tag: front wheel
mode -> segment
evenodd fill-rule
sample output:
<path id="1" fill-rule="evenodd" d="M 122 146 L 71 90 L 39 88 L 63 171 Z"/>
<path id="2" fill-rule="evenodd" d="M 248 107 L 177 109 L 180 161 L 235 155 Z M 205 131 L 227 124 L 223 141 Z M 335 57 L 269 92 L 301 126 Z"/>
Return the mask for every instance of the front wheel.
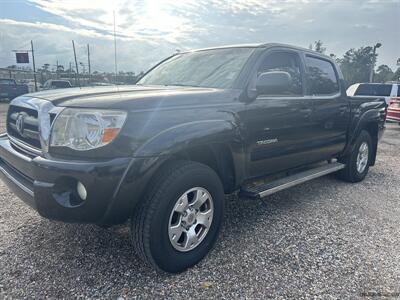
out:
<path id="1" fill-rule="evenodd" d="M 131 221 L 131 226 L 135 250 L 141 259 L 155 268 L 166 272 L 175 273 L 183 271 L 200 261 L 212 248 L 218 236 L 220 230 L 224 207 L 224 194 L 221 182 L 217 174 L 209 167 L 200 163 L 185 161 L 171 162 L 163 168 L 151 183 L 151 187 L 147 192 L 142 204 L 133 215 Z"/>
<path id="2" fill-rule="evenodd" d="M 372 151 L 372 140 L 370 135 L 366 130 L 362 130 L 358 137 L 356 141 L 352 152 L 346 157 L 340 160 L 347 166 L 339 173 L 341 178 L 347 181 L 352 182 L 359 182 L 363 180 L 366 176 L 369 170 L 370 163 Z"/>

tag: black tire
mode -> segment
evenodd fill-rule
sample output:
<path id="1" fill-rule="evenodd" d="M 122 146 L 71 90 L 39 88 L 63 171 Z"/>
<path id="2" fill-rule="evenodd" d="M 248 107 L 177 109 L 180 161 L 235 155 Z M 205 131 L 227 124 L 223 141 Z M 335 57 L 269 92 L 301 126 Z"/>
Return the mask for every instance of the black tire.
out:
<path id="1" fill-rule="evenodd" d="M 369 170 L 371 160 L 372 148 L 372 140 L 370 134 L 366 130 L 362 130 L 357 138 L 352 151 L 347 157 L 341 159 L 339 160 L 347 166 L 338 173 L 340 178 L 346 181 L 354 183 L 362 181 L 366 176 Z M 365 142 L 368 146 L 368 160 L 366 165 L 363 171 L 359 172 L 357 168 L 357 159 L 361 145 Z"/>
<path id="2" fill-rule="evenodd" d="M 144 262 L 158 270 L 160 270 L 170 273 L 177 273 L 183 271 L 199 262 L 213 247 L 217 239 L 220 229 L 223 217 L 224 207 L 224 190 L 218 175 L 208 166 L 196 162 L 184 161 L 177 161 L 165 165 L 150 184 L 151 188 L 147 191 L 142 204 L 135 211 L 131 219 L 131 230 L 134 248 L 137 254 Z M 186 252 L 177 251 L 170 241 L 168 230 L 170 223 L 170 216 L 177 201 L 182 194 L 194 187 L 201 187 L 206 189 L 212 197 L 214 213 L 210 227 L 204 238 L 198 246 Z"/>

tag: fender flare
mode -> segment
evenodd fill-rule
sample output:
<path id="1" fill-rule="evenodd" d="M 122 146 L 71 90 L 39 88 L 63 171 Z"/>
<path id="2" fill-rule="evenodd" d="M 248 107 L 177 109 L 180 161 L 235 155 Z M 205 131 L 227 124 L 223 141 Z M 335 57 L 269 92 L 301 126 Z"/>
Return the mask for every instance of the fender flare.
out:
<path id="1" fill-rule="evenodd" d="M 242 161 L 245 153 L 245 143 L 239 127 L 234 120 L 210 119 L 185 123 L 165 129 L 143 144 L 134 154 L 135 157 L 155 157 L 168 158 L 182 151 L 194 147 L 208 146 L 214 144 L 222 144 L 229 147 L 232 157 L 232 161 L 234 168 L 235 176 L 240 182 L 245 176 L 245 163 Z"/>
<path id="2" fill-rule="evenodd" d="M 164 130 L 150 139 L 139 148 L 134 154 L 131 161 L 114 192 L 113 198 L 110 203 L 104 216 L 100 223 L 105 225 L 118 223 L 129 217 L 130 213 L 139 202 L 142 196 L 146 191 L 146 187 L 157 171 L 165 162 L 179 152 L 191 147 L 206 146 L 217 143 L 227 144 L 231 147 L 236 147 L 237 154 L 231 151 L 235 175 L 240 176 L 244 176 L 244 164 L 240 162 L 243 156 L 244 144 L 237 126 L 233 122 L 224 120 L 206 120 L 181 124 Z M 121 220 L 113 221 L 113 211 L 118 209 L 123 216 Z M 136 193 L 131 193 L 133 188 Z"/>
<path id="3" fill-rule="evenodd" d="M 362 130 L 366 128 L 371 124 L 375 124 L 379 127 L 379 124 L 384 124 L 385 108 L 386 107 L 382 107 L 382 102 L 375 101 L 377 102 L 370 102 L 365 104 L 372 108 L 370 108 L 362 113 L 360 111 L 364 107 L 357 108 L 358 111 L 356 111 L 354 117 L 355 121 L 350 126 L 349 131 L 349 135 L 347 144 L 343 152 L 342 156 L 346 155 L 352 151 L 356 140 Z M 375 157 L 377 150 L 377 140 L 374 144 L 373 152 Z M 373 160 L 375 159 L 373 156 Z"/>
<path id="4" fill-rule="evenodd" d="M 134 152 L 134 157 L 159 156 L 172 155 L 190 147 L 209 145 L 211 143 L 232 143 L 237 142 L 242 143 L 242 139 L 238 127 L 233 122 L 225 120 L 201 120 L 177 125 L 162 131 L 147 141 Z"/>

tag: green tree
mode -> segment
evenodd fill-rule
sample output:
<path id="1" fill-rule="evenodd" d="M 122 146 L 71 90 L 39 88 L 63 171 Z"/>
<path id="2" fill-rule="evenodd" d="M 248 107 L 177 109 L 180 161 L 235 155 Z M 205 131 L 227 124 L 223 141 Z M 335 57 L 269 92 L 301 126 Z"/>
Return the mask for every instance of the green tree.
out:
<path id="1" fill-rule="evenodd" d="M 383 83 L 384 83 L 393 79 L 394 74 L 390 67 L 386 65 L 380 65 L 377 69 L 374 78 L 374 82 Z"/>
<path id="2" fill-rule="evenodd" d="M 42 70 L 45 72 L 48 72 L 49 70 L 50 64 L 47 63 L 42 66 Z"/>
<path id="3" fill-rule="evenodd" d="M 400 67 L 398 67 L 396 71 L 394 73 L 392 79 L 394 81 L 399 81 L 400 83 Z"/>
<path id="4" fill-rule="evenodd" d="M 377 54 L 373 54 L 373 47 L 367 46 L 365 47 L 361 47 L 357 49 L 351 49 L 346 52 L 342 58 L 337 60 L 339 64 L 345 79 L 349 85 L 356 83 L 369 81 L 369 76 L 371 68 L 376 60 Z"/>
<path id="5" fill-rule="evenodd" d="M 57 73 L 61 73 L 64 72 L 64 66 L 62 65 L 57 65 L 56 67 L 56 71 Z"/>
<path id="6" fill-rule="evenodd" d="M 315 40 L 314 44 L 310 44 L 309 47 L 309 49 L 312 50 L 316 51 L 316 52 L 324 54 L 326 50 L 326 47 L 323 47 L 323 42 L 320 40 L 316 41 Z"/>

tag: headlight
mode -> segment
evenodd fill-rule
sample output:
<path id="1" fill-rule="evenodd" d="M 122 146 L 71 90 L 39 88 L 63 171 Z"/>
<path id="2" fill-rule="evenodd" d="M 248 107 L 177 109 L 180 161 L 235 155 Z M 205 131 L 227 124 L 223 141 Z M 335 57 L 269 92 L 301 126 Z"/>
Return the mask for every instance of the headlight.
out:
<path id="1" fill-rule="evenodd" d="M 117 136 L 125 121 L 126 117 L 126 112 L 109 110 L 83 109 L 67 108 L 58 115 L 52 128 L 51 139 L 50 145 L 54 147 L 68 147 L 75 150 L 82 151 L 98 148 L 106 145 L 112 141 Z"/>

